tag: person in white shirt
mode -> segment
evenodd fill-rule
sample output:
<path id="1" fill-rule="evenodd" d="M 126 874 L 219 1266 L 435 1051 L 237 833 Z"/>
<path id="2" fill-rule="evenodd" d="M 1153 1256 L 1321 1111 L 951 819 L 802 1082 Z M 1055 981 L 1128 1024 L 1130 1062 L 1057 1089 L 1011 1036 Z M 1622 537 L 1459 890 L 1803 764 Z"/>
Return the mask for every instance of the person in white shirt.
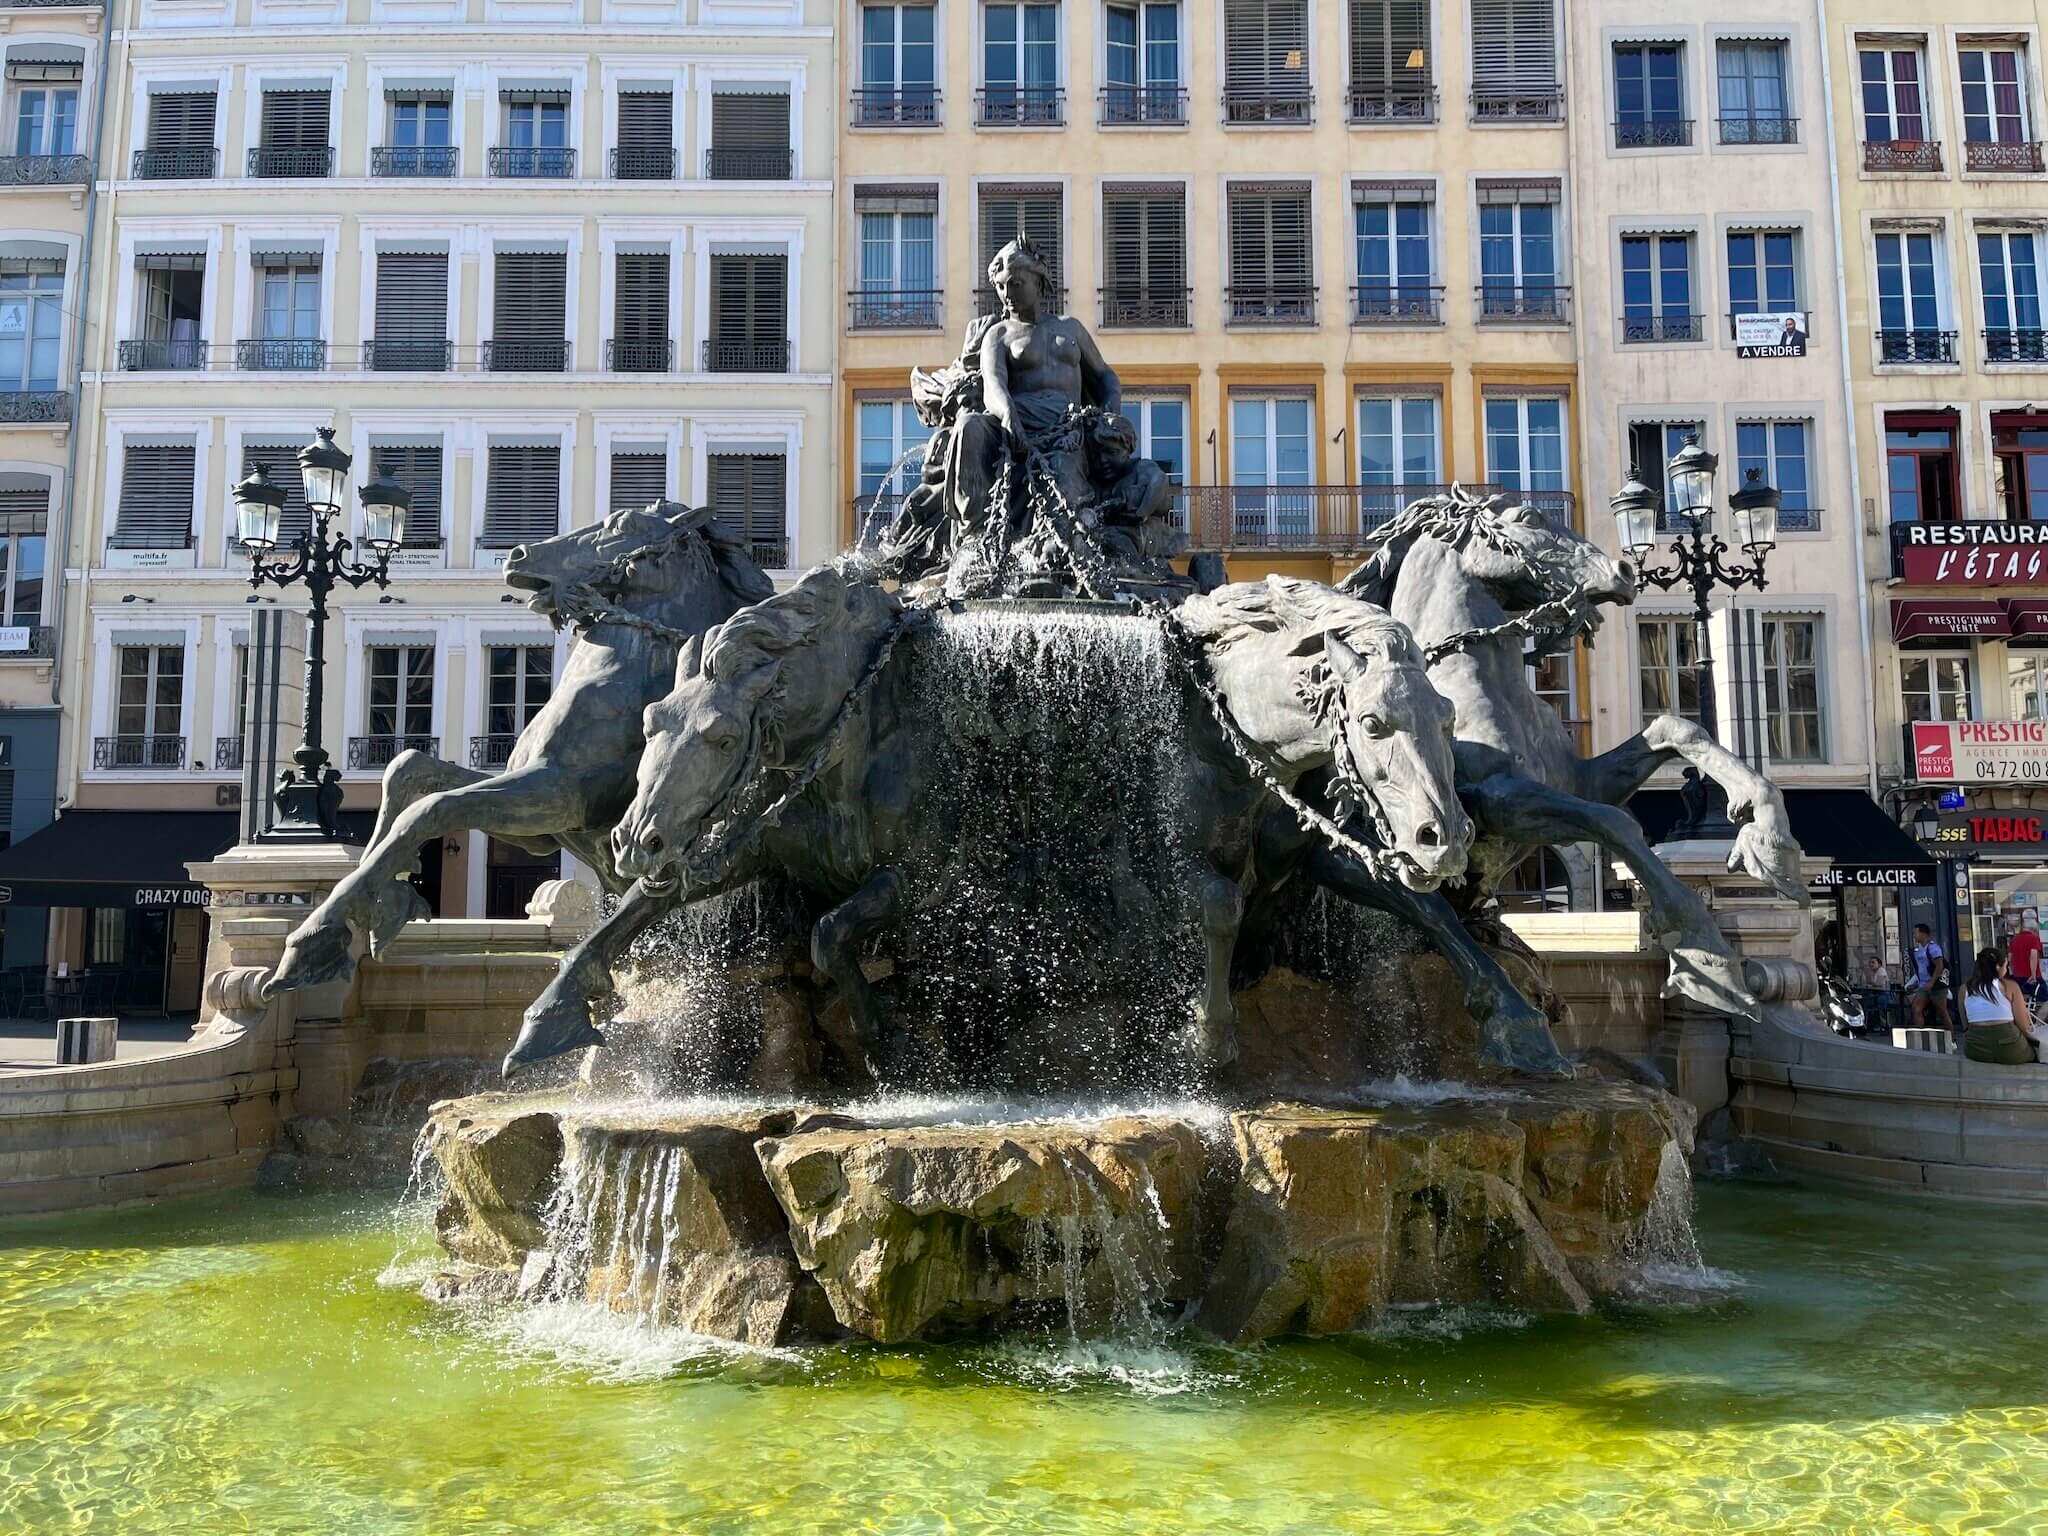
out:
<path id="1" fill-rule="evenodd" d="M 1979 951 L 1962 1001 L 1965 1021 L 1964 1054 L 1970 1060 L 2006 1065 L 2032 1064 L 2037 1058 L 2037 1046 L 2025 1000 L 2010 974 L 2008 956 L 1994 947 Z"/>

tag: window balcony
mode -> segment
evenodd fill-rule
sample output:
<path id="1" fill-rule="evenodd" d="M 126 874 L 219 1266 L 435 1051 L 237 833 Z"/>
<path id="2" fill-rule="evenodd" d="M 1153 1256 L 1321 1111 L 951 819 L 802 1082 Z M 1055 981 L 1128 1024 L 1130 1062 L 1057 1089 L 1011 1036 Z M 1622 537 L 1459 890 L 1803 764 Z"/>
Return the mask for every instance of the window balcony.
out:
<path id="1" fill-rule="evenodd" d="M 570 370 L 571 346 L 566 340 L 495 340 L 481 343 L 480 361 L 483 371 L 496 372 L 564 373 Z"/>
<path id="2" fill-rule="evenodd" d="M 1064 124 L 1065 91 L 1059 87 L 1027 85 L 993 85 L 980 88 L 976 94 L 976 124 L 983 127 L 1059 126 Z"/>
<path id="3" fill-rule="evenodd" d="M 1257 285 L 1231 285 L 1225 289 L 1226 323 L 1235 326 L 1289 326 L 1312 325 L 1316 323 L 1316 289 L 1313 285 L 1261 284 Z"/>
<path id="4" fill-rule="evenodd" d="M 453 367 L 453 345 L 451 341 L 407 338 L 374 338 L 363 345 L 363 367 L 368 371 L 425 373 L 451 371 Z"/>
<path id="5" fill-rule="evenodd" d="M 1147 85 L 1119 84 L 1103 88 L 1098 95 L 1098 122 L 1100 126 L 1182 125 L 1187 122 L 1188 91 L 1178 84 L 1153 84 Z"/>
<path id="6" fill-rule="evenodd" d="M 620 373 L 669 373 L 674 369 L 675 347 L 673 340 L 662 338 L 623 338 L 616 337 L 605 342 L 605 371 Z"/>
<path id="7" fill-rule="evenodd" d="M 287 147 L 255 146 L 247 151 L 247 175 L 254 179 L 316 179 L 332 177 L 334 168 L 334 149 L 330 146 Z"/>
<path id="8" fill-rule="evenodd" d="M 705 178 L 709 180 L 790 180 L 793 173 L 793 154 L 789 148 L 724 148 L 713 146 L 705 151 Z"/>
<path id="9" fill-rule="evenodd" d="M 1562 122 L 1563 91 L 1560 85 L 1538 90 L 1514 91 L 1494 89 L 1474 90 L 1470 96 L 1472 120 L 1476 122 Z"/>
<path id="10" fill-rule="evenodd" d="M 734 340 L 706 339 L 703 344 L 703 367 L 706 372 L 738 373 L 782 373 L 790 371 L 790 347 L 786 338 L 769 340 Z"/>
<path id="11" fill-rule="evenodd" d="M 1798 143 L 1798 118 L 1754 116 L 1718 119 L 1719 142 L 1725 145 L 1789 145 Z"/>
<path id="12" fill-rule="evenodd" d="M 1370 536 L 1416 500 L 1447 494 L 1449 485 L 1429 483 L 1394 485 L 1228 486 L 1192 486 L 1181 491 L 1191 548 L 1198 551 L 1259 551 L 1278 550 L 1339 553 L 1359 551 Z M 1558 526 L 1570 527 L 1570 496 L 1563 493 L 1533 493 L 1523 499 L 1539 504 Z M 1499 485 L 1466 485 L 1464 489 L 1483 496 L 1503 491 Z"/>
<path id="13" fill-rule="evenodd" d="M 218 174 L 219 150 L 209 147 L 147 148 L 135 151 L 132 158 L 131 175 L 133 179 L 152 180 L 214 179 Z"/>
<path id="14" fill-rule="evenodd" d="M 786 570 L 791 568 L 790 544 L 787 538 L 772 538 L 750 537 L 749 542 L 750 556 L 756 566 L 764 570 Z"/>
<path id="15" fill-rule="evenodd" d="M 1691 145 L 1693 124 L 1691 119 L 1618 121 L 1614 124 L 1615 146 L 1622 149 L 1662 148 L 1684 147 Z"/>
<path id="16" fill-rule="evenodd" d="M 1190 324 L 1190 292 L 1189 288 L 1147 285 L 1114 285 L 1100 289 L 1101 325 L 1105 328 L 1158 329 L 1184 329 Z"/>
<path id="17" fill-rule="evenodd" d="M 1284 91 L 1226 89 L 1222 95 L 1223 120 L 1228 125 L 1269 124 L 1304 126 L 1313 122 L 1313 93 L 1305 89 Z"/>
<path id="18" fill-rule="evenodd" d="M 1442 323 L 1445 287 L 1437 285 L 1363 283 L 1352 286 L 1352 324 L 1360 326 L 1435 325 Z"/>
<path id="19" fill-rule="evenodd" d="M 492 147 L 487 153 L 487 171 L 490 177 L 517 179 L 573 179 L 576 174 L 576 150 L 571 147 Z"/>
<path id="20" fill-rule="evenodd" d="M 0 156 L 0 187 L 40 187 L 85 186 L 91 179 L 91 158 L 81 154 L 26 154 Z"/>
<path id="21" fill-rule="evenodd" d="M 119 735 L 94 739 L 93 766 L 96 770 L 179 770 L 185 767 L 186 738 L 182 736 L 146 735 Z"/>
<path id="22" fill-rule="evenodd" d="M 1982 332 L 1984 347 L 1984 360 L 1988 363 L 2048 364 L 2048 331 L 2036 328 L 1987 329 Z"/>
<path id="23" fill-rule="evenodd" d="M 2018 143 L 1988 142 L 1967 142 L 1965 146 L 1965 168 L 1968 172 L 2019 174 L 2039 174 L 2044 170 L 2042 146 L 2038 140 Z"/>
<path id="24" fill-rule="evenodd" d="M 327 343 L 322 339 L 268 339 L 243 339 L 237 343 L 236 366 L 245 371 L 319 372 L 327 366 Z"/>
<path id="25" fill-rule="evenodd" d="M 848 294 L 850 328 L 858 330 L 919 330 L 940 328 L 942 324 L 942 289 L 863 289 Z"/>
<path id="26" fill-rule="evenodd" d="M 517 734 L 494 733 L 469 737 L 468 761 L 471 768 L 482 770 L 500 770 L 507 765 L 518 738 Z"/>
<path id="27" fill-rule="evenodd" d="M 1622 344 L 1696 342 L 1703 339 L 1703 316 L 1696 314 L 1666 312 L 1648 315 L 1626 315 L 1620 318 Z"/>
<path id="28" fill-rule="evenodd" d="M 370 175 L 379 178 L 448 178 L 458 174 L 460 151 L 455 145 L 434 146 L 376 146 L 371 150 Z"/>
<path id="29" fill-rule="evenodd" d="M 438 757 L 441 747 L 440 739 L 429 734 L 410 735 L 372 735 L 351 737 L 347 739 L 346 764 L 351 771 L 382 771 L 402 752 L 414 749 Z"/>
<path id="30" fill-rule="evenodd" d="M 18 391 L 0 391 L 0 425 L 14 426 L 55 425 L 69 423 L 73 416 L 73 399 L 69 392 L 50 389 L 33 389 Z"/>
<path id="31" fill-rule="evenodd" d="M 218 771 L 239 772 L 244 768 L 244 737 L 239 735 L 215 738 L 214 768 Z"/>
<path id="32" fill-rule="evenodd" d="M 1879 360 L 1884 363 L 1954 365 L 1957 361 L 1957 332 L 1953 330 L 1921 329 L 1878 330 Z"/>
<path id="33" fill-rule="evenodd" d="M 677 176 L 678 156 L 674 146 L 655 146 L 637 147 L 621 146 L 610 151 L 610 175 L 613 180 L 656 181 L 674 180 Z"/>
<path id="34" fill-rule="evenodd" d="M 976 315 L 981 316 L 999 316 L 1002 312 L 1002 304 L 999 296 L 991 286 L 980 286 L 975 291 Z M 1047 300 L 1048 312 L 1065 313 L 1066 291 L 1063 285 L 1057 285 Z"/>
<path id="35" fill-rule="evenodd" d="M 122 340 L 117 347 L 117 367 L 122 372 L 195 371 L 206 368 L 209 358 L 208 344 L 192 339 Z"/>
<path id="36" fill-rule="evenodd" d="M 925 128 L 939 125 L 941 93 L 934 87 L 926 85 L 878 85 L 856 88 L 850 93 L 850 126 L 865 128 L 887 128 L 892 127 Z"/>
<path id="37" fill-rule="evenodd" d="M 1865 141 L 1862 168 L 1872 172 L 1940 172 L 1943 168 L 1940 141 L 1914 140 Z"/>
<path id="38" fill-rule="evenodd" d="M 18 646 L 0 647 L 0 662 L 46 660 L 54 656 L 55 632 L 53 626 L 37 623 L 11 625 L 6 627 L 21 634 L 24 642 Z"/>
<path id="39" fill-rule="evenodd" d="M 1438 115 L 1438 93 L 1433 86 L 1393 88 L 1372 88 L 1353 86 L 1348 93 L 1348 121 L 1353 124 L 1389 123 L 1394 124 L 1426 124 L 1435 122 Z"/>
<path id="40" fill-rule="evenodd" d="M 1487 324 L 1535 324 L 1558 325 L 1568 323 L 1571 288 L 1555 284 L 1489 283 L 1480 284 L 1476 291 L 1478 321 Z"/>

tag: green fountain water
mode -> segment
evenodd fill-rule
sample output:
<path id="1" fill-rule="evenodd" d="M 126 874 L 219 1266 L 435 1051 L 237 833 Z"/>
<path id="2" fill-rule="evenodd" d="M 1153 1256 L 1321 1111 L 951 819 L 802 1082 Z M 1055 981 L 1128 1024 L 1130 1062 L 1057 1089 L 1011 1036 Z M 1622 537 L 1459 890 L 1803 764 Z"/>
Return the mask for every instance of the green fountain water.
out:
<path id="1" fill-rule="evenodd" d="M 2039 1529 L 2048 1477 L 2048 1226 L 2036 1211 L 1960 1210 L 1872 1195 L 1722 1183 L 1700 1192 L 1704 1255 L 1731 1287 L 1690 1308 L 1624 1310 L 1574 1322 L 1424 1315 L 1376 1336 L 1232 1352 L 1191 1342 L 1069 1347 L 1062 1338 L 977 1349 L 847 1347 L 803 1355 L 732 1354 L 580 1310 L 437 1309 L 385 1276 L 395 1249 L 389 1209 L 338 1198 L 230 1198 L 0 1229 L 0 1527 L 4 1532 L 547 1533 L 1139 1532 L 1514 1531 L 1938 1531 Z"/>

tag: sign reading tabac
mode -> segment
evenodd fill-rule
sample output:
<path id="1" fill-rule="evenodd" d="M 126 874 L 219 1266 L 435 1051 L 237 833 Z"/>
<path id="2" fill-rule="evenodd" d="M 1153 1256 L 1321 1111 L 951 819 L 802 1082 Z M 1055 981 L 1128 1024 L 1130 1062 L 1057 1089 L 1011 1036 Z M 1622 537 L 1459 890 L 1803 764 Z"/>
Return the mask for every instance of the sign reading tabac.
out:
<path id="1" fill-rule="evenodd" d="M 1905 523 L 1897 525 L 1901 542 L 1899 574 L 1906 583 L 1959 587 L 2048 585 L 2048 522 Z"/>
<path id="2" fill-rule="evenodd" d="M 1734 317 L 1737 359 L 1792 358 L 1805 357 L 1807 342 L 1807 314 L 1803 312 L 1783 312 L 1739 314 Z"/>
<path id="3" fill-rule="evenodd" d="M 2036 721 L 1917 723 L 1913 724 L 1914 776 L 1922 783 L 1957 782 L 2048 782 L 2048 723 Z"/>

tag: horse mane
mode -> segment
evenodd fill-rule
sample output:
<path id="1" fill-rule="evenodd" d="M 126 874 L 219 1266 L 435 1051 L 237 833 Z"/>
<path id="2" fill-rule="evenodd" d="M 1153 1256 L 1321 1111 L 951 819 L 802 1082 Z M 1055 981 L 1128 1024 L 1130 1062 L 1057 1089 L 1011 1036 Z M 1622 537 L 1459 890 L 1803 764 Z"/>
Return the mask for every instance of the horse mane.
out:
<path id="1" fill-rule="evenodd" d="M 703 556 L 709 571 L 739 607 L 757 603 L 774 594 L 774 583 L 762 572 L 752 558 L 749 540 L 720 523 L 707 508 L 692 508 L 680 502 L 658 500 L 644 509 L 647 514 L 664 518 L 674 531 L 668 547 Z"/>
<path id="2" fill-rule="evenodd" d="M 1419 664 L 1421 657 L 1407 626 L 1394 618 L 1385 607 L 1356 594 L 1331 588 L 1321 583 L 1274 574 L 1260 582 L 1230 584 L 1187 602 L 1178 611 L 1184 624 L 1207 648 L 1224 647 L 1260 636 L 1293 634 L 1295 654 L 1316 655 L 1324 649 L 1325 636 L 1333 633 L 1354 647 L 1369 643 L 1396 660 L 1410 655 Z"/>
<path id="3" fill-rule="evenodd" d="M 735 676 L 763 664 L 778 664 L 791 651 L 814 639 L 827 624 L 845 616 L 851 587 L 837 571 L 827 565 L 811 571 L 791 587 L 746 606 L 710 632 L 705 641 L 702 666 L 705 673 L 720 677 Z"/>
<path id="4" fill-rule="evenodd" d="M 1455 544 L 1471 531 L 1478 519 L 1492 512 L 1498 498 L 1481 498 L 1454 484 L 1447 494 L 1417 499 L 1372 533 L 1366 541 L 1371 555 L 1338 584 L 1338 590 L 1383 607 L 1391 606 L 1396 582 L 1406 555 L 1420 539 L 1435 535 Z"/>

